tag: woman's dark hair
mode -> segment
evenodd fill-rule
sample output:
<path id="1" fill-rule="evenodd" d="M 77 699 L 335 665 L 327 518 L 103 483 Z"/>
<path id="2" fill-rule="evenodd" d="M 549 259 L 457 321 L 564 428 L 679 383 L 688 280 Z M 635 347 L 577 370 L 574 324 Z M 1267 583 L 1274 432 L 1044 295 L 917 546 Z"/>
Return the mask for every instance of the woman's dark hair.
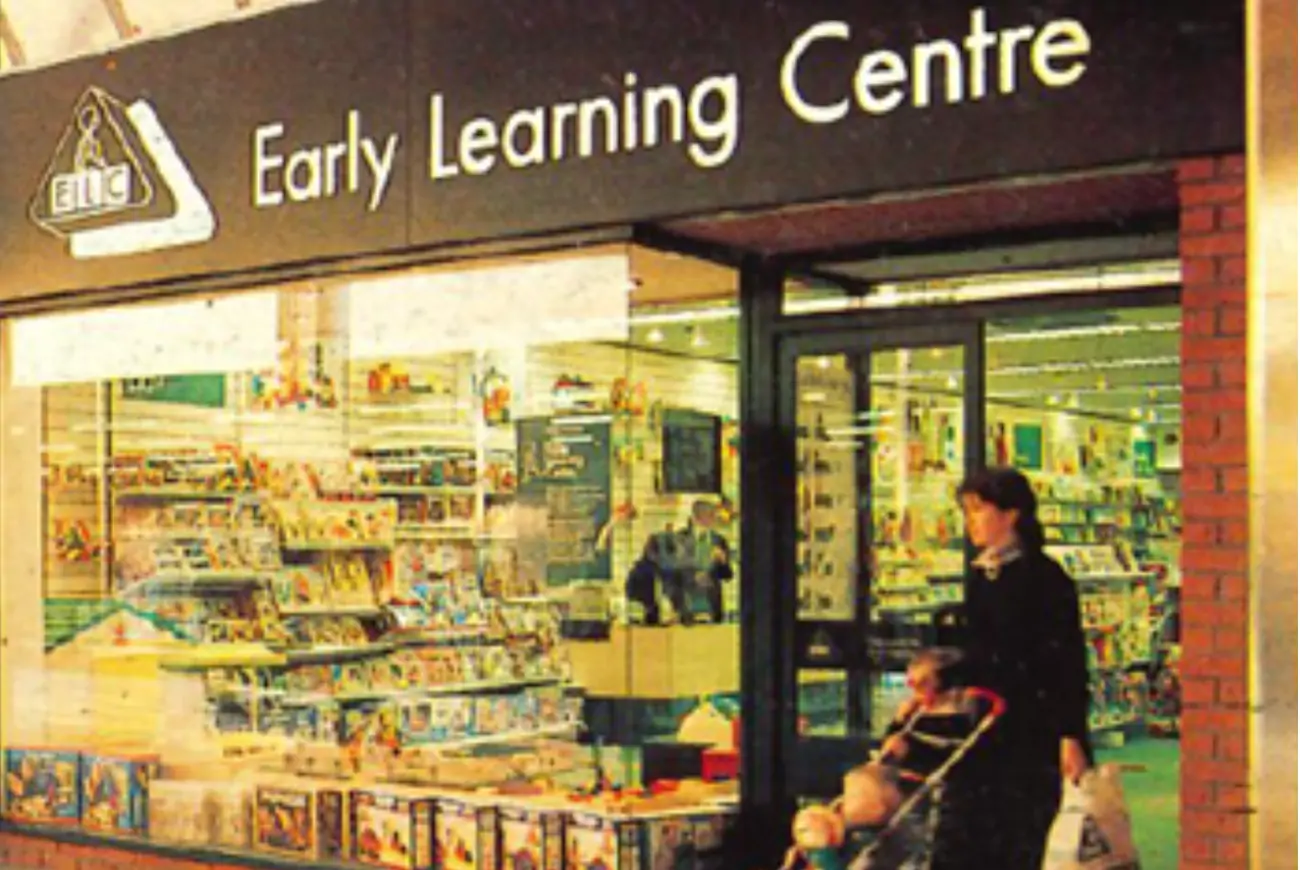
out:
<path id="1" fill-rule="evenodd" d="M 957 496 L 971 495 L 1004 511 L 1017 510 L 1016 530 L 1021 547 L 1027 552 L 1036 553 L 1041 551 L 1045 543 L 1045 533 L 1037 514 L 1038 501 L 1031 484 L 1024 474 L 1013 468 L 986 468 L 971 475 L 958 487 Z"/>

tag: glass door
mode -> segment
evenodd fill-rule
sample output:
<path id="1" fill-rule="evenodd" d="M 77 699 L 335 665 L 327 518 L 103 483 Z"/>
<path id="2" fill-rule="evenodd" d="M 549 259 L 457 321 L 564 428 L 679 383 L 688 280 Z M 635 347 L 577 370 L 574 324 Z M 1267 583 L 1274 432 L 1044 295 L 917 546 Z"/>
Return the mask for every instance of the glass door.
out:
<path id="1" fill-rule="evenodd" d="M 977 329 L 885 334 L 861 333 L 792 338 L 782 353 L 782 409 L 790 426 L 795 467 L 795 502 L 783 539 L 795 574 L 792 614 L 795 662 L 796 748 L 787 777 L 795 799 L 823 799 L 837 793 L 843 772 L 866 759 L 905 696 L 904 669 L 913 651 L 939 642 L 938 616 L 959 601 L 966 554 L 955 489 L 978 456 L 981 411 L 974 397 L 980 366 Z"/>

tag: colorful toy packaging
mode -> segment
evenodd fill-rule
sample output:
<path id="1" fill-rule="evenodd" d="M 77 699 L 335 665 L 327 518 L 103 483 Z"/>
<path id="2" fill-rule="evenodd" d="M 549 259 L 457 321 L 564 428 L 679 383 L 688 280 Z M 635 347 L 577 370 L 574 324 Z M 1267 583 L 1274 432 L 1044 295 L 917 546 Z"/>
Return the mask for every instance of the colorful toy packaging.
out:
<path id="1" fill-rule="evenodd" d="M 708 812 L 693 808 L 688 810 L 666 811 L 651 814 L 619 815 L 579 812 L 571 814 L 566 825 L 566 856 L 570 870 L 721 870 L 722 849 L 727 830 L 735 815 L 724 811 Z"/>
<path id="2" fill-rule="evenodd" d="M 436 814 L 435 867 L 439 870 L 496 870 L 498 866 L 497 839 L 497 807 L 471 800 L 439 799 Z"/>
<path id="3" fill-rule="evenodd" d="M 4 754 L 5 789 L 4 794 L 4 814 L 12 820 L 75 825 L 80 816 L 80 754 L 74 751 L 31 748 L 9 748 Z"/>
<path id="4" fill-rule="evenodd" d="M 346 854 L 346 830 L 343 793 L 336 784 L 292 779 L 255 786 L 253 802 L 253 841 L 256 848 L 269 852 L 316 860 L 342 860 Z"/>
<path id="5" fill-rule="evenodd" d="M 566 867 L 570 870 L 641 870 L 641 841 L 639 826 L 631 819 L 620 819 L 601 814 L 577 812 L 568 817 L 565 833 L 565 846 Z"/>
<path id="6" fill-rule="evenodd" d="M 351 796 L 353 843 L 353 858 L 360 863 L 403 870 L 433 870 L 433 829 L 436 801 L 425 794 L 392 786 L 383 788 L 355 790 Z"/>
<path id="7" fill-rule="evenodd" d="M 548 808 L 538 805 L 502 805 L 499 810 L 499 821 L 501 866 L 510 870 L 565 870 L 564 811 L 558 807 Z"/>
<path id="8" fill-rule="evenodd" d="M 148 812 L 150 784 L 159 769 L 157 756 L 124 756 L 84 754 L 81 758 L 82 805 L 81 816 L 83 827 L 115 833 L 144 834 L 148 832 Z"/>

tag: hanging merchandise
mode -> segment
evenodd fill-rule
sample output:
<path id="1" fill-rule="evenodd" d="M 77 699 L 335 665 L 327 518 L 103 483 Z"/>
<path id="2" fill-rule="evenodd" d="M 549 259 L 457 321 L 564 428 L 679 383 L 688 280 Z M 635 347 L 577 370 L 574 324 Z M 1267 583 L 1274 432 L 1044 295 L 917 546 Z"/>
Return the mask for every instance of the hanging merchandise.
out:
<path id="1" fill-rule="evenodd" d="M 494 365 L 485 373 L 479 386 L 479 394 L 484 422 L 492 426 L 508 424 L 511 420 L 511 409 L 512 393 L 509 379 Z"/>

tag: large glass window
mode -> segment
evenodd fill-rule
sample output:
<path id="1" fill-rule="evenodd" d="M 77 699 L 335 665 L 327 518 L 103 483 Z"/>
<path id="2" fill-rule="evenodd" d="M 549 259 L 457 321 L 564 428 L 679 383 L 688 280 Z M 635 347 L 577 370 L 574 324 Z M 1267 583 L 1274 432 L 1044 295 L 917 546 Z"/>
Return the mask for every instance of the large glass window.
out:
<path id="1" fill-rule="evenodd" d="M 286 287 L 225 297 L 31 318 L 7 323 L 4 407 L 3 706 L 7 815 L 22 822 L 65 822 L 187 845 L 232 846 L 319 859 L 422 866 L 419 849 L 473 847 L 486 815 L 463 810 L 470 798 L 518 821 L 542 847 L 544 813 L 576 809 L 578 791 L 674 776 L 688 783 L 675 797 L 645 796 L 644 808 L 695 805 L 708 821 L 661 832 L 701 851 L 717 846 L 718 800 L 734 797 L 739 523 L 735 281 L 730 271 L 648 251 L 617 248 Z M 564 847 L 586 861 L 600 858 L 614 829 L 598 812 L 588 833 L 577 825 Z M 420 828 L 440 800 L 436 833 Z"/>
<path id="2" fill-rule="evenodd" d="M 1179 732 L 1179 571 L 1182 525 L 1181 398 L 1180 365 L 1181 311 L 1177 306 L 1103 310 L 998 321 L 987 326 L 987 456 L 991 462 L 1014 465 L 1028 473 L 1037 491 L 1050 552 L 1077 582 L 1090 664 L 1092 738 L 1103 758 L 1128 765 L 1136 772 L 1125 780 L 1144 862 L 1171 867 L 1177 860 L 1178 816 L 1176 806 L 1179 759 Z"/>

